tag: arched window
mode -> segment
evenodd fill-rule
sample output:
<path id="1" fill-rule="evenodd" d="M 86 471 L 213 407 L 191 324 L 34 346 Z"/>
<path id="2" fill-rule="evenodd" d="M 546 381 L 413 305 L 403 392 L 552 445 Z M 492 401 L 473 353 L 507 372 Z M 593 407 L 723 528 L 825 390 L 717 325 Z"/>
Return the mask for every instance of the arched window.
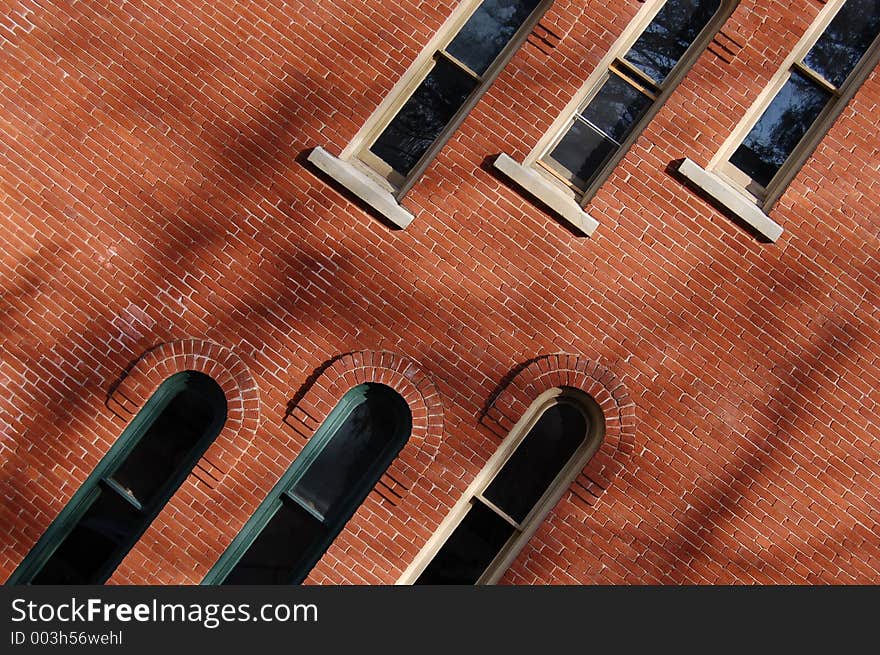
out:
<path id="1" fill-rule="evenodd" d="M 411 430 L 411 413 L 405 400 L 391 388 L 380 384 L 368 383 L 353 388 L 343 397 L 205 579 L 202 584 L 297 584 L 304 579 L 348 521 L 409 438 Z"/>
<path id="2" fill-rule="evenodd" d="M 180 485 L 221 429 L 226 420 L 227 406 L 225 394 L 213 379 L 200 372 L 185 371 L 168 378 L 155 392 L 11 577 L 10 584 L 100 584 L 106 581 Z"/>
<path id="3" fill-rule="evenodd" d="M 604 433 L 604 420 L 601 410 L 591 397 L 575 389 L 553 389 L 538 398 L 487 464 L 420 556 L 404 575 L 401 581 L 417 584 L 488 584 L 498 580 L 601 443 Z"/>

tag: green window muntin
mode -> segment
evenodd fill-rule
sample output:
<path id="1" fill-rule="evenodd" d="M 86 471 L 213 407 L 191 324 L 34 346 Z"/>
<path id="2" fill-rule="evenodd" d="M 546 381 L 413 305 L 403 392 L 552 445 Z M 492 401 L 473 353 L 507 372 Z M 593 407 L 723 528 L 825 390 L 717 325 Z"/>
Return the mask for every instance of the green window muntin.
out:
<path id="1" fill-rule="evenodd" d="M 226 397 L 219 385 L 207 375 L 194 371 L 185 371 L 173 375 L 163 382 L 127 427 L 9 579 L 7 584 L 100 584 L 106 581 L 173 495 L 223 427 L 227 413 Z"/>
<path id="2" fill-rule="evenodd" d="M 408 405 L 398 393 L 385 385 L 368 383 L 353 388 L 345 394 L 204 579 L 202 584 L 298 584 L 305 578 L 349 520 L 409 438 L 411 430 L 411 415 Z"/>

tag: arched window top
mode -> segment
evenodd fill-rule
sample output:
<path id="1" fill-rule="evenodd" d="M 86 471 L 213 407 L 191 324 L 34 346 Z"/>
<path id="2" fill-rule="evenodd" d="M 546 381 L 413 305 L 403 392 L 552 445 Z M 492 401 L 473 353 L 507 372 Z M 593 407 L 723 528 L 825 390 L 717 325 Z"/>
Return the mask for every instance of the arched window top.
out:
<path id="1" fill-rule="evenodd" d="M 368 383 L 355 387 L 345 394 L 204 580 L 202 584 L 282 584 L 299 583 L 305 578 L 363 501 L 411 435 L 412 419 L 408 404 L 396 391 L 382 384 Z"/>
<path id="2" fill-rule="evenodd" d="M 589 434 L 590 421 L 580 404 L 564 398 L 556 401 L 544 410 L 484 491 L 483 496 L 517 522 L 524 520 Z"/>
<path id="3" fill-rule="evenodd" d="M 10 579 L 11 583 L 54 584 L 99 584 L 106 581 L 180 485 L 221 429 L 226 420 L 227 404 L 224 392 L 214 380 L 201 372 L 185 371 L 174 375 L 161 384 L 26 558 Z"/>
<path id="4" fill-rule="evenodd" d="M 379 466 L 383 470 L 409 437 L 411 430 L 411 414 L 408 404 L 396 391 L 382 384 L 368 383 L 356 387 L 347 392 L 301 455 L 308 458 L 308 464 L 293 484 L 289 493 L 323 518 L 344 507 L 349 496 L 356 495 L 365 480 L 373 479 L 373 469 Z"/>
<path id="5" fill-rule="evenodd" d="M 409 571 L 416 584 L 464 584 L 491 583 L 499 578 L 598 447 L 604 435 L 604 419 L 601 409 L 591 397 L 576 389 L 558 388 L 547 392 L 535 401 L 479 475 L 468 495 L 455 507 L 438 532 L 440 538 L 427 546 L 428 563 Z"/>
<path id="6" fill-rule="evenodd" d="M 140 435 L 132 435 L 133 446 L 109 478 L 133 499 L 145 506 L 162 497 L 162 489 L 181 475 L 185 475 L 194 463 L 193 457 L 196 452 L 201 456 L 207 446 L 206 439 L 213 440 L 226 420 L 227 410 L 226 396 L 215 380 L 203 373 L 195 371 L 184 371 L 167 379 L 132 422 L 132 430 L 140 430 Z"/>

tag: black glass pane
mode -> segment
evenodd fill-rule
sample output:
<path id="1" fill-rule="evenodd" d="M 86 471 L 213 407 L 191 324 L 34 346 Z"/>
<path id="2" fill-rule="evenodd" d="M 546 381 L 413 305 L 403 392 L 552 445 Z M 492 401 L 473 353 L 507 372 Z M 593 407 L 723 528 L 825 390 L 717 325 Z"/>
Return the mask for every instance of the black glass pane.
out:
<path id="1" fill-rule="evenodd" d="M 559 403 L 546 410 L 503 466 L 484 493 L 483 496 L 520 523 L 525 518 L 578 448 L 584 442 L 588 427 L 586 419 L 580 410 L 567 403 Z"/>
<path id="2" fill-rule="evenodd" d="M 507 44 L 538 4 L 539 0 L 485 0 L 468 20 L 445 50 L 478 74 L 483 74 Z"/>
<path id="3" fill-rule="evenodd" d="M 366 397 L 354 408 L 335 432 L 304 474 L 291 489 L 291 493 L 325 517 L 339 510 L 338 503 L 354 490 L 361 486 L 366 473 L 382 459 L 380 455 L 394 444 L 400 430 L 399 419 L 404 401 L 396 394 L 381 391 L 371 390 L 366 392 Z"/>
<path id="4" fill-rule="evenodd" d="M 813 70 L 817 72 L 837 87 L 841 86 L 880 32 L 880 0 L 847 0 L 808 53 L 804 61 Z"/>
<path id="5" fill-rule="evenodd" d="M 109 564 L 118 560 L 118 552 L 138 527 L 142 517 L 131 504 L 112 491 L 102 490 L 97 498 L 39 572 L 32 580 L 33 584 L 102 584 L 113 570 L 107 571 Z"/>
<path id="6" fill-rule="evenodd" d="M 791 77 L 782 88 L 729 161 L 764 187 L 768 185 L 831 98 L 830 94 L 799 73 L 793 72 Z"/>
<path id="7" fill-rule="evenodd" d="M 581 189 L 586 189 L 603 166 L 618 148 L 617 144 L 587 125 L 577 120 L 544 161 L 548 165 Z"/>
<path id="8" fill-rule="evenodd" d="M 147 505 L 154 497 L 157 491 L 182 472 L 181 467 L 192 467 L 193 450 L 207 434 L 207 432 L 216 421 L 221 420 L 225 401 L 222 390 L 211 379 L 199 384 L 190 384 L 177 393 L 151 424 L 132 451 L 113 474 L 112 479 L 138 499 L 142 505 Z"/>
<path id="9" fill-rule="evenodd" d="M 652 104 L 652 99 L 641 92 L 618 76 L 612 74 L 581 113 L 584 118 L 617 142 L 622 142 L 630 133 L 634 125 L 645 113 Z"/>
<path id="10" fill-rule="evenodd" d="M 463 520 L 456 528 L 414 584 L 459 584 L 474 585 L 513 533 L 515 528 L 484 505 L 475 500 L 473 505 Z"/>
<path id="11" fill-rule="evenodd" d="M 402 175 L 408 174 L 451 120 L 477 85 L 476 81 L 459 68 L 445 60 L 439 58 L 431 71 L 372 146 L 370 150 Z"/>
<path id="12" fill-rule="evenodd" d="M 307 562 L 303 561 L 310 551 L 310 547 L 324 535 L 325 526 L 295 502 L 286 499 L 223 582 L 228 585 L 239 584 L 288 584 L 299 582 L 299 576 L 305 576 L 301 570 Z"/>
<path id="13" fill-rule="evenodd" d="M 720 0 L 669 0 L 662 8 L 626 54 L 624 58 L 644 72 L 658 84 L 662 83 L 698 35 L 705 27 L 720 7 Z"/>

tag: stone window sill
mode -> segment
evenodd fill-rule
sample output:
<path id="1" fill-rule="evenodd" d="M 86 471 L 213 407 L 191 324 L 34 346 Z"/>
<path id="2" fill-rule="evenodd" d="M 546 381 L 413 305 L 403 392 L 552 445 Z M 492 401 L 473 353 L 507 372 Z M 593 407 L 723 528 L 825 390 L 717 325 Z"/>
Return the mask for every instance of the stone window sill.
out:
<path id="1" fill-rule="evenodd" d="M 307 159 L 311 163 L 393 224 L 404 229 L 412 222 L 414 216 L 397 202 L 393 194 L 351 163 L 337 158 L 319 146 L 313 149 Z"/>
<path id="2" fill-rule="evenodd" d="M 551 210 L 554 215 L 562 219 L 586 236 L 591 236 L 598 226 L 598 222 L 582 209 L 575 200 L 542 176 L 539 172 L 518 163 L 502 152 L 495 160 L 494 167 L 519 187 Z"/>
<path id="3" fill-rule="evenodd" d="M 685 158 L 678 166 L 678 173 L 694 187 L 705 194 L 732 214 L 771 242 L 775 242 L 783 232 L 782 227 L 769 218 L 749 197 L 719 176 L 704 169 L 690 159 Z"/>

